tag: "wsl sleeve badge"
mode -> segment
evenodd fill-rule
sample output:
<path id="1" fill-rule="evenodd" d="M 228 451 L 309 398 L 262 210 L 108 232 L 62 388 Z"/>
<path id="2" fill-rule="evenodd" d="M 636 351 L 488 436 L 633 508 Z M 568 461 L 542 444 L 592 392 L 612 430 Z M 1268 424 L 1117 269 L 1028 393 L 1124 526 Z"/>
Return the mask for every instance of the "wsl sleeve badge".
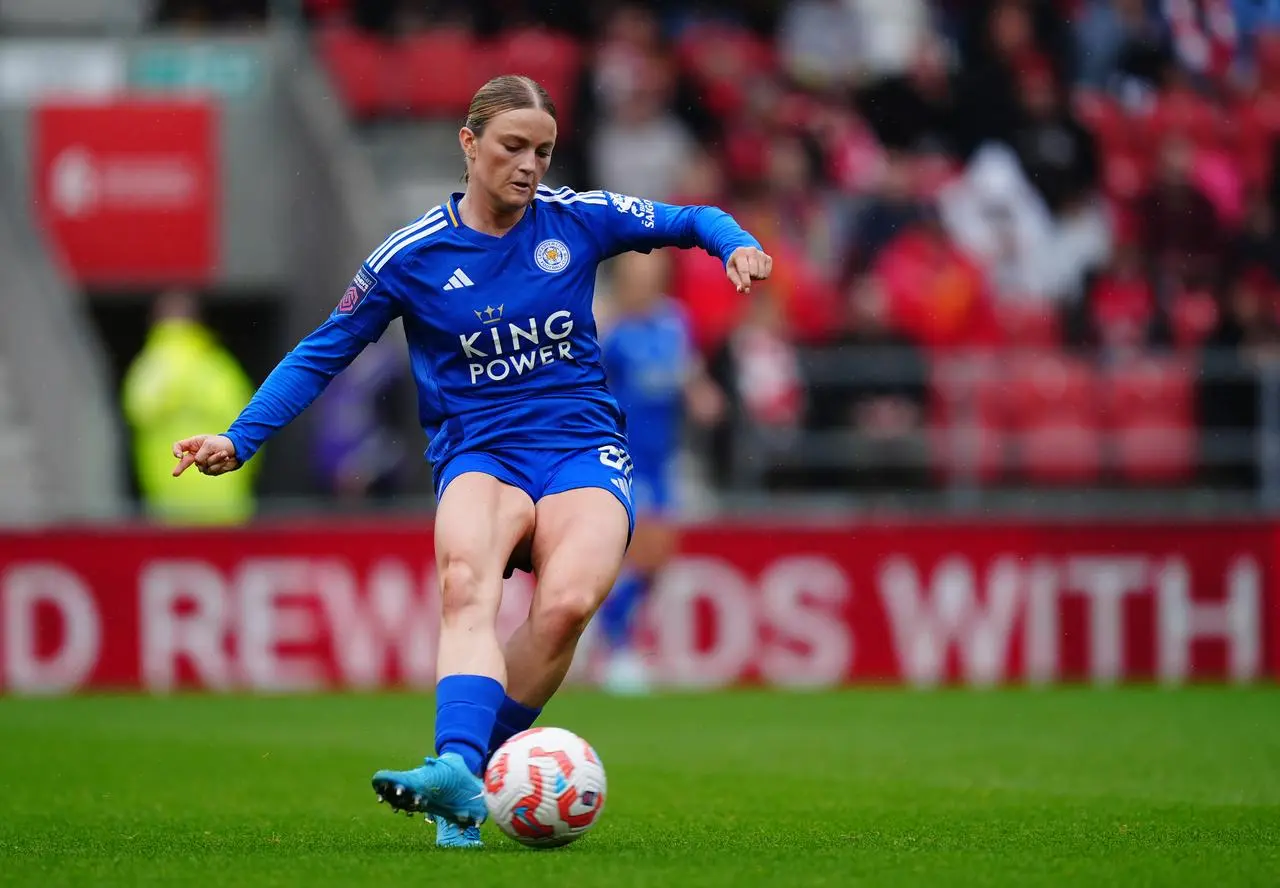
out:
<path id="1" fill-rule="evenodd" d="M 377 280 L 372 274 L 362 267 L 357 273 L 351 284 L 345 292 L 336 309 L 336 314 L 347 315 L 353 314 L 362 301 L 377 284 Z"/>
<path id="2" fill-rule="evenodd" d="M 560 273 L 570 264 L 570 252 L 567 246 L 561 241 L 554 239 L 547 239 L 539 243 L 535 249 L 535 260 L 537 264 L 543 271 L 553 274 Z"/>

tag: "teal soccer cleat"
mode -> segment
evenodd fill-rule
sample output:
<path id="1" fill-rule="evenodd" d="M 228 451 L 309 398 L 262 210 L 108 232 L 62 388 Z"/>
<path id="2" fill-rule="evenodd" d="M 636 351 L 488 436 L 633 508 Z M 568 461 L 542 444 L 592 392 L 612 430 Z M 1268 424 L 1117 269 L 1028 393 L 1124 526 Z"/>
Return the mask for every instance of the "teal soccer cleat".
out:
<path id="1" fill-rule="evenodd" d="M 474 825 L 461 827 L 443 818 L 436 818 L 437 831 L 436 846 L 447 848 L 478 848 L 483 847 L 479 826 Z"/>
<path id="2" fill-rule="evenodd" d="M 379 770 L 371 781 L 379 800 L 390 804 L 393 809 L 407 814 L 424 813 L 436 820 L 444 819 L 462 827 L 481 824 L 487 817 L 483 785 L 480 778 L 470 772 L 460 756 L 455 753 L 447 753 L 437 758 L 426 758 L 422 767 L 406 771 Z"/>

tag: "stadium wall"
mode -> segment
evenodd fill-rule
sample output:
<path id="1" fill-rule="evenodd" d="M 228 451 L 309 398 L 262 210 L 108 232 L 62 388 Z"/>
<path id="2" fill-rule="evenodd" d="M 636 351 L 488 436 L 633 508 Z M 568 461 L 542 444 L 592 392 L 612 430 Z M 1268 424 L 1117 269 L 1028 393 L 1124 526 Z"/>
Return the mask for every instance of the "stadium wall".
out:
<path id="1" fill-rule="evenodd" d="M 1280 676 L 1279 524 L 879 524 L 838 529 L 718 525 L 690 530 L 680 560 L 667 572 L 646 615 L 646 628 L 661 678 L 675 687 L 717 687 L 740 684 L 819 688 L 847 683 L 905 683 L 913 686 L 1131 682 L 1252 682 Z M 0 688 L 11 693 L 61 693 L 105 689 L 295 692 L 344 688 L 429 687 L 433 684 L 436 608 L 429 525 L 300 523 L 243 531 L 84 530 L 0 535 Z M 509 582 L 502 613 L 503 632 L 511 632 L 527 609 L 532 583 L 521 574 Z M 575 668 L 575 680 L 592 680 L 596 663 L 588 642 Z"/>

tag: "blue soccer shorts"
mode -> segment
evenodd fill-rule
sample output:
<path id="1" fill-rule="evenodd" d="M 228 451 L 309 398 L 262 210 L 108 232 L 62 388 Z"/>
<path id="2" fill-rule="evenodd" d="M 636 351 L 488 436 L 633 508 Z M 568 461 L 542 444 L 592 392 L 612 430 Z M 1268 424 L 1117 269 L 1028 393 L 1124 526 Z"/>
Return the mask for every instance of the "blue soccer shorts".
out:
<path id="1" fill-rule="evenodd" d="M 434 486 L 438 502 L 451 481 L 468 472 L 482 473 L 524 491 L 535 504 L 545 496 L 582 488 L 600 488 L 613 494 L 626 509 L 629 525 L 628 546 L 635 527 L 635 509 L 632 499 L 633 463 L 625 447 L 620 444 L 605 444 L 596 447 L 570 450 L 550 450 L 534 448 L 504 448 L 493 450 L 463 452 L 451 457 L 435 469 Z"/>

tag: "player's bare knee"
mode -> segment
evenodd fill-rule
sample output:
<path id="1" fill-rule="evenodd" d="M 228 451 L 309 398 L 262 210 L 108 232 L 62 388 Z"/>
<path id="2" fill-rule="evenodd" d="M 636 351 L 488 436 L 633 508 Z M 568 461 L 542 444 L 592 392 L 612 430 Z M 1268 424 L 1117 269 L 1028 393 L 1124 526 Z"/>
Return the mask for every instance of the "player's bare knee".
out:
<path id="1" fill-rule="evenodd" d="M 576 644 L 600 604 L 600 598 L 589 590 L 565 592 L 547 596 L 545 602 L 536 608 L 533 621 L 545 639 L 554 649 Z"/>
<path id="2" fill-rule="evenodd" d="M 443 622 L 447 624 L 476 622 L 492 609 L 493 603 L 489 601 L 483 578 L 470 559 L 459 556 L 445 556 L 440 564 L 440 578 Z"/>

